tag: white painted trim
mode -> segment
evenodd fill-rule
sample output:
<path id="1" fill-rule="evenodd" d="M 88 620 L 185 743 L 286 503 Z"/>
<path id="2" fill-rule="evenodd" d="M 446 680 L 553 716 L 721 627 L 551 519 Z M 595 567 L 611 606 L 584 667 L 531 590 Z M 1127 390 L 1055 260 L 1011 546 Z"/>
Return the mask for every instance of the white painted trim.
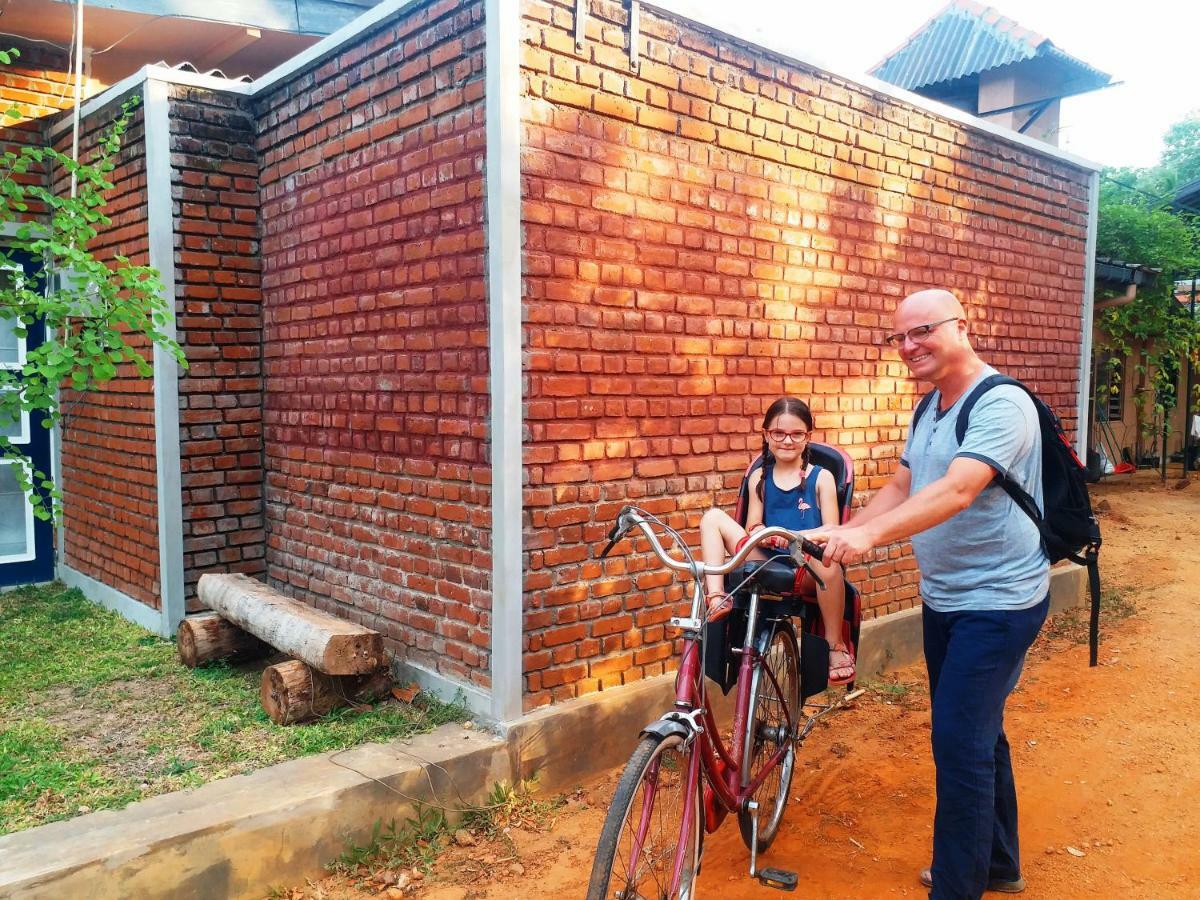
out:
<path id="1" fill-rule="evenodd" d="M 62 473 L 62 429 L 61 420 L 54 423 L 50 436 L 51 466 L 51 479 L 61 492 L 63 488 Z M 54 530 L 55 558 L 56 562 L 65 559 L 66 541 L 65 514 L 55 525 Z M 60 401 L 60 388 L 56 388 L 55 399 L 56 407 Z M 62 503 L 65 507 L 65 496 Z"/>
<path id="2" fill-rule="evenodd" d="M 86 101 L 80 109 L 81 120 L 104 108 L 150 79 L 171 84 L 203 88 L 248 96 L 254 93 L 255 84 L 251 83 L 185 71 L 158 65 L 146 65 L 135 72 Z M 71 128 L 72 118 L 68 117 L 51 124 L 48 136 L 52 139 Z"/>
<path id="3" fill-rule="evenodd" d="M 182 493 L 181 484 L 178 374 L 178 364 L 169 352 L 155 344 L 153 352 L 160 602 L 163 635 L 174 635 L 185 614 Z M 175 311 L 176 286 L 175 280 L 173 209 L 170 154 L 169 87 L 166 81 L 148 77 L 144 93 L 147 219 L 149 265 L 158 270 L 171 315 L 163 330 L 172 339 L 176 338 Z"/>
<path id="4" fill-rule="evenodd" d="M 416 5 L 427 0 L 385 0 L 344 26 L 252 82 L 252 93 L 257 94 L 268 90 L 305 68 L 320 61 L 325 57 L 371 28 L 410 6 Z"/>
<path id="5" fill-rule="evenodd" d="M 35 222 L 4 222 L 0 224 L 0 239 L 12 237 L 16 237 L 20 228 L 26 225 L 32 226 L 30 230 L 30 237 L 49 234 L 47 229 Z"/>
<path id="6" fill-rule="evenodd" d="M 491 719 L 492 696 L 476 687 L 455 681 L 425 667 L 407 660 L 396 660 L 393 665 L 393 673 L 400 683 L 415 682 L 421 689 L 435 694 L 444 702 L 453 702 L 460 692 L 465 699 L 466 706 L 471 712 L 487 719 Z"/>
<path id="7" fill-rule="evenodd" d="M 788 29 L 747 27 L 745 17 L 739 16 L 737 5 L 712 4 L 703 0 L 655 0 L 646 5 L 782 56 L 798 64 L 820 71 L 977 131 L 1088 171 L 1100 171 L 1102 165 L 965 112 L 892 85 L 862 73 L 849 74 L 790 46 Z M 89 100 L 80 111 L 84 118 L 150 77 L 170 83 L 194 86 L 252 96 L 265 92 L 307 67 L 315 64 L 391 16 L 427 0 L 385 0 L 340 29 L 250 83 L 157 66 L 146 66 Z M 69 119 L 51 125 L 50 134 L 52 138 L 71 126 Z M 519 19 L 520 10 L 518 5 L 513 12 Z"/>
<path id="8" fill-rule="evenodd" d="M 37 544 L 35 530 L 35 521 L 32 502 L 26 494 L 22 498 L 24 502 L 24 518 L 26 541 L 26 548 L 24 552 L 16 554 L 0 555 L 0 564 L 27 562 L 36 559 Z M 32 474 L 32 468 L 26 460 L 20 461 L 9 459 L 0 459 L 0 466 L 12 465 L 13 466 L 22 465 L 28 475 Z"/>
<path id="9" fill-rule="evenodd" d="M 60 562 L 57 568 L 57 578 L 68 586 L 80 589 L 90 600 L 116 612 L 149 631 L 164 637 L 170 637 L 162 631 L 162 617 L 160 612 L 132 598 L 118 590 L 70 567 L 64 562 Z"/>
<path id="10" fill-rule="evenodd" d="M 644 5 L 681 17 L 787 58 L 806 67 L 815 69 L 938 116 L 958 123 L 971 129 L 1012 143 L 1088 171 L 1098 171 L 1103 167 L 1099 164 L 965 112 L 916 94 L 862 73 L 849 74 L 797 50 L 790 39 L 795 31 L 765 23 L 758 27 L 751 26 L 737 3 L 713 3 L 708 0 L 648 0 Z"/>
<path id="11" fill-rule="evenodd" d="M 1079 387 L 1077 399 L 1077 420 L 1076 453 L 1086 464 L 1090 425 L 1088 414 L 1091 388 L 1091 362 L 1094 320 L 1095 262 L 1097 239 L 1100 172 L 1093 172 L 1088 180 L 1089 198 L 1087 233 L 1085 248 L 1083 298 L 1081 317 L 1081 336 L 1079 370 Z"/>
<path id="12" fill-rule="evenodd" d="M 0 362 L 0 370 L 13 370 L 18 371 L 24 368 L 27 361 L 28 345 L 28 338 L 17 337 L 17 359 L 13 362 Z M 23 279 L 18 278 L 12 280 L 20 285 Z M 17 267 L 4 267 L 6 271 L 12 271 Z"/>
<path id="13" fill-rule="evenodd" d="M 521 716 L 523 688 L 522 655 L 523 612 L 522 517 L 522 296 L 520 156 L 521 140 L 519 62 L 520 18 L 519 0 L 485 0 L 486 199 L 485 204 L 489 331 L 492 579 L 491 658 L 492 717 L 501 723 Z"/>
<path id="14" fill-rule="evenodd" d="M 28 445 L 31 441 L 30 424 L 30 418 L 28 410 L 21 410 L 19 419 L 20 429 L 18 433 L 8 436 L 10 443 L 14 446 Z M 21 390 L 17 388 L 6 389 L 14 392 Z M 1 393 L 5 389 L 0 389 Z"/>

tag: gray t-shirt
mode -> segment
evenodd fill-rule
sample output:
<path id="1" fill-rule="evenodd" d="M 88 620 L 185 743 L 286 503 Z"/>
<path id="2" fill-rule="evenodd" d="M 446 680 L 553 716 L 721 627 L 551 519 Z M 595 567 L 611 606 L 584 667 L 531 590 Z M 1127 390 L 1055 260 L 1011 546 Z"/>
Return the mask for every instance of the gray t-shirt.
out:
<path id="1" fill-rule="evenodd" d="M 920 592 L 926 604 L 940 613 L 973 610 L 1019 610 L 1038 604 L 1049 591 L 1049 565 L 1036 526 L 998 484 L 989 483 L 966 510 L 911 538 L 921 575 Z M 1000 472 L 1008 472 L 1042 507 L 1041 474 L 1041 436 L 1037 413 L 1032 401 L 1020 388 L 1008 385 L 993 387 L 980 397 L 971 412 L 962 444 L 958 444 L 955 432 L 959 410 L 977 382 L 997 372 L 987 366 L 980 376 L 949 410 L 939 412 L 937 394 L 909 435 L 900 462 L 911 470 L 910 496 L 945 475 L 954 457 L 965 456 L 982 461 Z"/>

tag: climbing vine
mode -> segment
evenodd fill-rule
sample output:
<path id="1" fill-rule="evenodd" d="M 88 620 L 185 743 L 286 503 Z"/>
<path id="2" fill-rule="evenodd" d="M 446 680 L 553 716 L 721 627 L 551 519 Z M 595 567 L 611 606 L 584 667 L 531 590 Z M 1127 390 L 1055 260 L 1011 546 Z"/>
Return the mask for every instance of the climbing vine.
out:
<path id="1" fill-rule="evenodd" d="M 119 115 L 102 134 L 90 160 L 79 161 L 51 147 L 24 146 L 0 156 L 0 224 L 7 234 L 0 249 L 0 325 L 19 338 L 27 338 L 32 328 L 44 323 L 46 339 L 28 353 L 18 367 L 0 368 L 0 431 L 10 430 L 27 416 L 40 412 L 41 425 L 48 429 L 64 422 L 65 412 L 59 400 L 62 385 L 82 393 L 110 381 L 127 365 L 144 378 L 153 374 L 144 349 L 157 344 L 186 366 L 181 347 L 168 335 L 172 312 L 157 271 L 118 255 L 110 263 L 98 259 L 87 249 L 100 231 L 112 223 L 105 211 L 105 193 L 115 187 L 110 181 L 137 98 L 124 104 Z M 61 517 L 61 494 L 49 475 L 33 466 L 19 445 L 0 433 L 0 458 L 12 460 L 19 484 L 33 502 L 34 514 L 44 520 Z M 43 182 L 40 172 L 56 167 L 78 184 L 74 195 L 56 193 Z M 17 51 L 0 51 L 0 63 L 10 64 Z M 20 112 L 10 108 L 5 115 L 19 119 Z"/>

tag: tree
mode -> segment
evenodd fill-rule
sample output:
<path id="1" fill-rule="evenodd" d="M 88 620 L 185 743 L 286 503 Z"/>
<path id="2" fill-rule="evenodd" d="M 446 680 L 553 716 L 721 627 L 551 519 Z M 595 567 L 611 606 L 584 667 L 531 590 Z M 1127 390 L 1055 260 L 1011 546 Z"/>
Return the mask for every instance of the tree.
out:
<path id="1" fill-rule="evenodd" d="M 47 428 L 66 423 L 58 392 L 64 383 L 76 391 L 88 391 L 110 380 L 127 364 L 145 378 L 153 372 L 140 347 L 160 346 L 186 366 L 181 348 L 165 332 L 173 312 L 155 268 L 134 265 L 120 255 L 109 265 L 89 253 L 89 244 L 112 220 L 104 213 L 106 192 L 114 187 L 106 177 L 113 171 L 136 98 L 125 103 L 118 118 L 103 132 L 92 159 L 81 163 L 50 147 L 24 147 L 4 152 L 0 166 L 0 223 L 15 226 L 15 233 L 0 250 L 0 292 L 0 320 L 10 321 L 17 336 L 23 338 L 37 321 L 45 322 L 46 341 L 29 353 L 21 370 L 0 370 L 0 427 L 18 422 L 23 413 L 43 412 L 42 425 Z M 33 502 L 35 515 L 44 520 L 61 516 L 61 493 L 47 474 L 31 466 L 20 448 L 0 434 L 0 457 L 14 460 L 19 483 Z M 74 196 L 61 196 L 28 176 L 54 165 L 75 178 L 79 188 Z M 9 64 L 18 51 L 0 51 L 0 63 Z M 46 214 L 31 219 L 31 209 L 40 207 Z M 35 260 L 33 271 L 26 271 L 26 259 Z M 10 108 L 7 115 L 18 119 L 21 113 Z"/>
<path id="2" fill-rule="evenodd" d="M 1165 147 L 1160 159 L 1159 169 L 1172 177 L 1174 182 L 1169 186 L 1173 189 L 1200 178 L 1200 110 L 1194 112 L 1187 118 L 1169 127 L 1164 138 Z"/>
<path id="3" fill-rule="evenodd" d="M 1162 272 L 1153 284 L 1142 286 L 1133 302 L 1105 309 L 1098 317 L 1106 348 L 1112 351 L 1114 369 L 1109 378 L 1098 378 L 1098 385 L 1117 391 L 1115 379 L 1123 358 L 1130 359 L 1141 382 L 1150 381 L 1151 392 L 1136 392 L 1140 433 L 1150 430 L 1156 417 L 1168 422 L 1167 412 L 1178 404 L 1177 386 L 1180 360 L 1188 359 L 1200 366 L 1200 323 L 1174 297 L 1175 280 L 1200 272 L 1200 218 L 1174 204 L 1174 193 L 1179 186 L 1200 177 L 1200 116 L 1194 115 L 1171 126 L 1164 139 L 1165 147 L 1158 165 L 1144 170 L 1106 170 L 1100 195 L 1097 246 L 1097 254 L 1154 268 Z M 1184 400 L 1196 410 L 1200 394 Z M 1147 397 L 1153 398 L 1153 417 L 1145 407 Z"/>

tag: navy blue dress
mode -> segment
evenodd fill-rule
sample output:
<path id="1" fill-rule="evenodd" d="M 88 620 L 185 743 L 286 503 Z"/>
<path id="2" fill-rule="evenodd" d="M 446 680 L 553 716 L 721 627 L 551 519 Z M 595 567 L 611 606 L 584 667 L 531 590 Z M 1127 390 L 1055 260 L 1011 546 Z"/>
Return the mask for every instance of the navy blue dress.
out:
<path id="1" fill-rule="evenodd" d="M 813 465 L 809 474 L 801 483 L 789 490 L 780 489 L 774 482 L 773 472 L 763 471 L 763 523 L 768 526 L 779 526 L 795 531 L 806 530 L 820 527 L 823 523 L 817 496 L 817 481 L 822 470 L 821 466 Z M 768 553 L 784 555 L 787 551 L 769 547 L 762 547 Z"/>

